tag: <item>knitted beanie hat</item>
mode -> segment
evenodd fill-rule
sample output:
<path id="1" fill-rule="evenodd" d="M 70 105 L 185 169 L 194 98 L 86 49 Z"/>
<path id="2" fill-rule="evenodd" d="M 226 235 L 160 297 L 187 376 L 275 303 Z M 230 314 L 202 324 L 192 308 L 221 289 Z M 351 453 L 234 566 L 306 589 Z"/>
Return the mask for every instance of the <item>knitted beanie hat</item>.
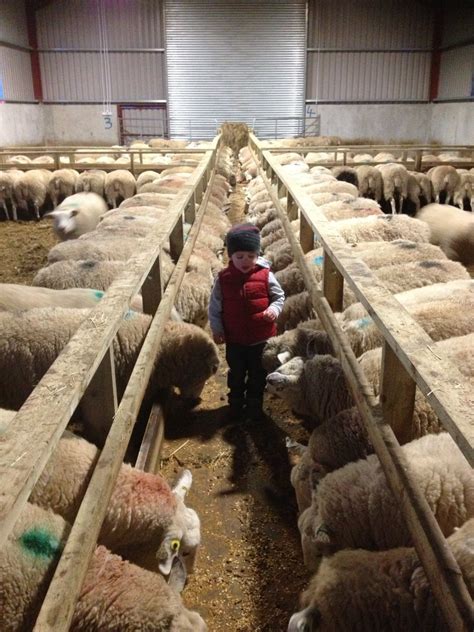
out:
<path id="1" fill-rule="evenodd" d="M 226 244 L 229 256 L 239 251 L 255 252 L 260 253 L 260 232 L 257 226 L 250 224 L 240 224 L 231 228 L 226 237 Z"/>

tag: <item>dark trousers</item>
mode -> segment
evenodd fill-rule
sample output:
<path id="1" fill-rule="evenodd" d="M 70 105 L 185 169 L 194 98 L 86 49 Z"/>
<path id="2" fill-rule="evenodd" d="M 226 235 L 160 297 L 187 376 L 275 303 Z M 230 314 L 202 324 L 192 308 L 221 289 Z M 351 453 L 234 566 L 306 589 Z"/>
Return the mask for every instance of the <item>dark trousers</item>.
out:
<path id="1" fill-rule="evenodd" d="M 266 382 L 266 372 L 262 366 L 261 359 L 265 342 L 249 346 L 231 343 L 226 344 L 226 358 L 229 368 L 227 379 L 227 383 L 229 390 L 228 397 L 229 403 L 237 406 L 242 405 L 246 402 L 250 405 L 261 405 Z"/>

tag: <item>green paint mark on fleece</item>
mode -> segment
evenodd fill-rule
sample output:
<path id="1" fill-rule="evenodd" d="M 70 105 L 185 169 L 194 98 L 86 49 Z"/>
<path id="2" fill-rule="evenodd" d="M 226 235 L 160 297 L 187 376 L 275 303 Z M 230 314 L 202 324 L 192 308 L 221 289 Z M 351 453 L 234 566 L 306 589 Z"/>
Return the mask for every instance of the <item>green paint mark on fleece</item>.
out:
<path id="1" fill-rule="evenodd" d="M 20 541 L 24 549 L 38 557 L 45 557 L 52 558 L 60 551 L 60 543 L 57 537 L 43 528 L 39 527 L 27 531 L 20 537 Z"/>
<path id="2" fill-rule="evenodd" d="M 370 325 L 373 321 L 371 317 L 367 316 L 360 319 L 356 320 L 356 326 L 359 328 L 364 328 Z"/>
<path id="3" fill-rule="evenodd" d="M 94 292 L 94 296 L 97 300 L 101 300 L 103 297 L 105 292 L 97 290 Z"/>

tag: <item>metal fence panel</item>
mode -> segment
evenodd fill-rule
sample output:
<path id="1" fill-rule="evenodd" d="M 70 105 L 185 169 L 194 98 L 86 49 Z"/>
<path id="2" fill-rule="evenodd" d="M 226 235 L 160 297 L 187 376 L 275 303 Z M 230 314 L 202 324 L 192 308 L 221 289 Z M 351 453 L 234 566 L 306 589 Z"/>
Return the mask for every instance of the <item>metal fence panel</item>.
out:
<path id="1" fill-rule="evenodd" d="M 438 98 L 440 100 L 474 97 L 474 45 L 458 48 L 443 52 L 441 58 L 440 80 Z"/>
<path id="2" fill-rule="evenodd" d="M 183 122 L 189 119 L 195 125 L 202 121 L 204 138 L 212 137 L 216 125 L 226 120 L 242 121 L 252 125 L 255 118 L 301 117 L 304 110 L 305 57 L 305 2 L 301 0 L 267 0 L 259 2 L 240 0 L 230 3 L 225 0 L 168 0 L 166 7 L 167 68 L 169 101 L 170 131 L 172 137 L 187 137 L 190 131 Z M 297 130 L 297 124 L 292 129 Z"/>
<path id="3" fill-rule="evenodd" d="M 4 47 L 0 47 L 0 78 L 3 84 L 4 99 L 10 101 L 35 101 L 33 89 L 30 53 Z"/>

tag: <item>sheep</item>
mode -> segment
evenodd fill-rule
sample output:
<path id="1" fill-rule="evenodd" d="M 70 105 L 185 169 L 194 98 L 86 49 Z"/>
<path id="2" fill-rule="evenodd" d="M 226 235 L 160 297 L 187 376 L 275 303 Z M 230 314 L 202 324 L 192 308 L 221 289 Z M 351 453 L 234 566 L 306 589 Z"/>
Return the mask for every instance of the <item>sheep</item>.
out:
<path id="1" fill-rule="evenodd" d="M 429 241 L 429 230 L 425 224 L 419 220 L 402 215 L 395 216 L 373 216 L 343 220 L 337 222 L 336 227 L 340 235 L 349 243 L 355 243 L 359 241 L 391 241 L 397 239 L 409 239 L 416 242 L 425 242 Z"/>
<path id="2" fill-rule="evenodd" d="M 311 300 L 308 291 L 302 291 L 304 292 L 287 297 L 282 310 L 277 321 L 277 332 L 280 333 L 289 329 L 292 329 L 297 326 L 299 322 L 307 320 L 313 316 L 314 312 Z"/>
<path id="3" fill-rule="evenodd" d="M 453 205 L 458 207 L 464 211 L 465 205 L 468 207 L 466 210 L 474 211 L 474 176 L 466 170 L 458 170 L 460 181 L 454 192 L 453 201 Z"/>
<path id="4" fill-rule="evenodd" d="M 76 182 L 76 192 L 92 192 L 104 197 L 104 188 L 106 173 L 104 170 L 92 169 L 81 172 L 79 175 Z"/>
<path id="5" fill-rule="evenodd" d="M 383 214 L 378 205 L 366 204 L 366 205 L 336 202 L 333 202 L 320 206 L 320 210 L 329 221 L 340 221 L 345 219 L 365 217 Z M 358 198 L 362 200 L 366 198 Z M 368 202 L 372 202 L 371 200 L 367 200 Z"/>
<path id="6" fill-rule="evenodd" d="M 138 192 L 143 185 L 154 182 L 160 177 L 160 173 L 156 171 L 148 170 L 143 172 L 137 177 L 136 182 Z"/>
<path id="7" fill-rule="evenodd" d="M 331 169 L 332 173 L 336 178 L 338 180 L 345 181 L 350 183 L 357 187 L 359 186 L 358 178 L 358 174 L 355 168 L 347 166 L 336 166 Z"/>
<path id="8" fill-rule="evenodd" d="M 187 272 L 184 277 L 175 302 L 175 306 L 177 310 L 184 322 L 192 323 L 203 328 L 206 324 L 208 320 L 208 308 L 211 292 L 211 279 L 203 276 L 197 272 Z"/>
<path id="9" fill-rule="evenodd" d="M 200 541 L 200 522 L 196 513 L 184 505 L 184 497 L 193 482 L 190 470 L 184 470 L 173 490 L 160 474 L 145 473 L 125 464 L 121 467 L 99 536 L 99 542 L 114 552 L 147 569 L 169 574 L 173 559 L 179 554 L 194 558 Z M 50 509 L 69 522 L 73 522 L 79 508 L 83 494 L 89 483 L 100 452 L 94 445 L 66 430 L 35 485 L 29 500 L 45 509 Z M 168 546 L 173 539 L 177 542 L 175 552 Z"/>
<path id="10" fill-rule="evenodd" d="M 417 179 L 420 189 L 419 197 L 421 205 L 426 205 L 432 202 L 432 198 L 433 196 L 431 180 L 426 174 L 418 172 L 409 172 Z"/>
<path id="11" fill-rule="evenodd" d="M 45 169 L 34 169 L 22 173 L 22 175 L 16 179 L 13 185 L 14 189 L 14 193 L 17 205 L 27 210 L 29 202 L 33 205 L 36 219 L 40 220 L 40 209 L 44 206 L 48 192 L 48 184 L 51 176 L 51 172 Z"/>
<path id="12" fill-rule="evenodd" d="M 275 371 L 280 365 L 285 363 L 292 357 L 297 356 L 308 357 L 308 344 L 317 331 L 321 329 L 321 324 L 319 319 L 312 319 L 301 322 L 293 329 L 288 329 L 281 334 L 273 337 L 266 341 L 262 354 L 262 365 L 268 373 Z M 333 349 L 329 342 L 326 353 L 332 353 Z"/>
<path id="13" fill-rule="evenodd" d="M 111 261 L 115 260 L 126 261 L 138 251 L 140 250 L 142 240 L 138 239 L 127 239 L 123 237 L 117 238 L 104 238 L 100 240 L 95 237 L 93 240 L 83 240 L 83 238 L 63 242 L 53 247 L 48 254 L 48 263 L 53 263 L 64 260 L 82 260 Z"/>
<path id="14" fill-rule="evenodd" d="M 151 206 L 158 206 L 166 209 L 174 198 L 174 193 L 166 193 L 146 192 L 144 193 L 138 193 L 122 202 L 119 206 L 120 209 L 132 207 Z"/>
<path id="15" fill-rule="evenodd" d="M 62 290 L 69 288 L 95 288 L 98 290 L 106 291 L 116 277 L 123 273 L 127 268 L 125 261 L 106 261 L 84 260 L 78 260 L 64 260 L 58 261 L 39 270 L 36 274 L 32 282 L 33 286 Z"/>
<path id="16" fill-rule="evenodd" d="M 431 169 L 429 175 L 431 180 L 434 198 L 436 203 L 440 203 L 441 192 L 445 194 L 445 203 L 453 202 L 453 198 L 455 191 L 459 185 L 460 181 L 460 177 L 455 168 L 449 165 L 440 165 Z"/>
<path id="17" fill-rule="evenodd" d="M 276 272 L 275 273 L 275 277 L 282 287 L 286 297 L 303 292 L 306 288 L 305 283 L 298 264 L 295 262 L 290 264 L 285 268 Z"/>
<path id="18" fill-rule="evenodd" d="M 470 213 L 461 210 L 447 204 L 442 205 L 433 203 L 421 208 L 416 217 L 428 225 L 430 232 L 430 236 L 429 241 L 433 244 L 438 245 L 443 251 L 447 257 L 455 261 L 460 261 L 463 265 L 468 266 L 474 264 L 474 216 Z"/>
<path id="19" fill-rule="evenodd" d="M 51 212 L 46 215 L 53 218 L 53 229 L 57 236 L 63 241 L 71 239 L 76 239 L 80 236 L 95 229 L 99 222 L 102 215 L 107 212 L 108 208 L 103 198 L 95 193 L 89 192 L 90 193 L 82 192 L 71 195 L 63 200 L 61 204 Z"/>
<path id="20" fill-rule="evenodd" d="M 325 476 L 319 483 L 310 508 L 305 510 L 306 546 L 312 549 L 311 557 L 334 553 L 343 548 L 363 548 L 369 550 L 383 550 L 412 544 L 410 534 L 400 510 L 398 501 L 388 487 L 384 473 L 376 455 L 369 455 L 366 459 L 351 463 Z M 435 435 L 427 435 L 401 447 L 418 488 L 424 495 L 444 535 L 448 536 L 474 514 L 474 485 L 471 468 L 448 432 Z M 350 501 L 345 492 L 350 489 Z"/>
<path id="21" fill-rule="evenodd" d="M 75 169 L 62 168 L 64 169 L 55 170 L 51 175 L 48 185 L 48 192 L 54 207 L 56 207 L 66 198 L 73 195 L 76 189 L 76 185 L 79 174 Z"/>
<path id="22" fill-rule="evenodd" d="M 288 406 L 292 408 L 297 414 L 308 416 L 317 424 L 345 409 L 354 406 L 353 401 L 348 389 L 342 369 L 338 361 L 330 355 L 318 355 L 306 361 L 300 357 L 293 358 L 268 375 L 266 379 L 268 391 L 285 400 Z"/>
<path id="23" fill-rule="evenodd" d="M 359 194 L 357 187 L 350 183 L 338 180 L 331 181 L 317 182 L 310 187 L 306 187 L 305 191 L 309 194 L 326 193 L 343 194 L 341 195 L 348 196 L 357 197 Z"/>
<path id="24" fill-rule="evenodd" d="M 118 200 L 122 201 L 132 197 L 136 191 L 136 182 L 134 176 L 129 171 L 123 170 L 115 170 L 107 173 L 105 178 L 104 187 L 104 193 L 108 203 L 114 208 L 117 208 Z"/>
<path id="25" fill-rule="evenodd" d="M 0 311 L 0 360 L 2 379 L 0 386 L 0 406 L 10 409 L 18 409 L 30 394 L 34 387 L 48 369 L 83 321 L 87 321 L 89 311 L 57 308 L 37 308 L 14 314 Z M 168 322 L 145 398 L 148 399 L 160 391 L 168 391 L 174 387 L 180 388 L 181 397 L 194 401 L 198 398 L 207 379 L 216 372 L 219 363 L 216 346 L 205 332 L 193 325 L 185 323 Z M 151 320 L 150 316 L 135 314 L 124 321 L 114 340 L 114 349 L 117 390 L 121 397 Z M 87 401 L 79 404 L 79 410 L 91 438 L 99 444 L 103 442 L 108 428 L 93 426 L 87 415 Z M 95 406 L 93 399 L 88 404 Z"/>
<path id="26" fill-rule="evenodd" d="M 418 632 L 423 629 L 433 632 L 445 632 L 446 622 L 433 597 L 430 585 L 414 548 L 399 548 L 386 551 L 376 552 L 360 550 L 346 550 L 324 559 L 301 599 L 302 610 L 291 617 L 287 632 L 300 632 L 317 629 L 321 632 L 352 632 L 356 630 L 391 630 L 401 632 Z M 471 519 L 449 537 L 448 542 L 471 594 L 474 590 L 473 571 L 472 540 L 474 536 L 474 520 Z"/>
<path id="27" fill-rule="evenodd" d="M 95 289 L 72 288 L 68 289 L 52 289 L 41 287 L 34 287 L 10 284 L 0 284 L 0 311 L 7 311 L 12 312 L 26 310 L 38 307 L 48 307 L 56 306 L 66 308 L 91 308 L 96 306 L 102 298 L 105 292 Z M 131 303 L 131 308 L 141 312 L 141 299 Z"/>
<path id="28" fill-rule="evenodd" d="M 374 270 L 381 267 L 390 265 L 394 266 L 417 261 L 446 259 L 446 256 L 440 248 L 429 243 L 419 242 L 412 241 L 408 239 L 396 239 L 389 242 L 380 242 L 374 241 L 354 243 L 350 245 L 352 251 L 355 256 L 363 260 L 370 268 Z M 322 250 L 315 252 L 315 256 L 322 254 Z"/>
<path id="29" fill-rule="evenodd" d="M 6 160 L 7 163 L 12 164 L 29 164 L 32 162 L 30 158 L 26 156 L 22 155 L 17 155 L 11 157 Z"/>
<path id="30" fill-rule="evenodd" d="M 383 191 L 383 181 L 381 172 L 373 166 L 365 165 L 361 165 L 355 168 L 358 178 L 358 182 L 359 194 L 364 197 L 371 198 L 378 201 L 382 199 Z"/>
<path id="31" fill-rule="evenodd" d="M 200 616 L 184 607 L 179 596 L 159 575 L 136 566 L 111 553 L 103 546 L 98 546 L 93 553 L 75 608 L 70 629 L 76 632 L 86 629 L 90 632 L 100 632 L 119 629 L 124 632 L 140 630 L 167 630 L 171 632 L 205 632 L 207 628 Z M 30 628 L 37 616 L 46 591 L 71 528 L 62 518 L 29 502 L 15 524 L 0 554 L 0 579 L 2 587 L 0 594 L 0 628 L 5 632 L 19 632 Z"/>
<path id="32" fill-rule="evenodd" d="M 206 232 L 200 231 L 195 245 L 208 247 L 212 252 L 219 253 L 223 248 L 223 241 L 221 238 Z"/>
<path id="33" fill-rule="evenodd" d="M 397 210 L 395 201 L 396 197 L 399 198 L 399 205 L 398 212 L 401 212 L 403 201 L 407 198 L 408 176 L 407 170 L 403 165 L 394 163 L 378 164 L 376 167 L 382 175 L 383 185 L 383 197 L 385 201 L 390 203 L 392 215 L 396 214 Z"/>

